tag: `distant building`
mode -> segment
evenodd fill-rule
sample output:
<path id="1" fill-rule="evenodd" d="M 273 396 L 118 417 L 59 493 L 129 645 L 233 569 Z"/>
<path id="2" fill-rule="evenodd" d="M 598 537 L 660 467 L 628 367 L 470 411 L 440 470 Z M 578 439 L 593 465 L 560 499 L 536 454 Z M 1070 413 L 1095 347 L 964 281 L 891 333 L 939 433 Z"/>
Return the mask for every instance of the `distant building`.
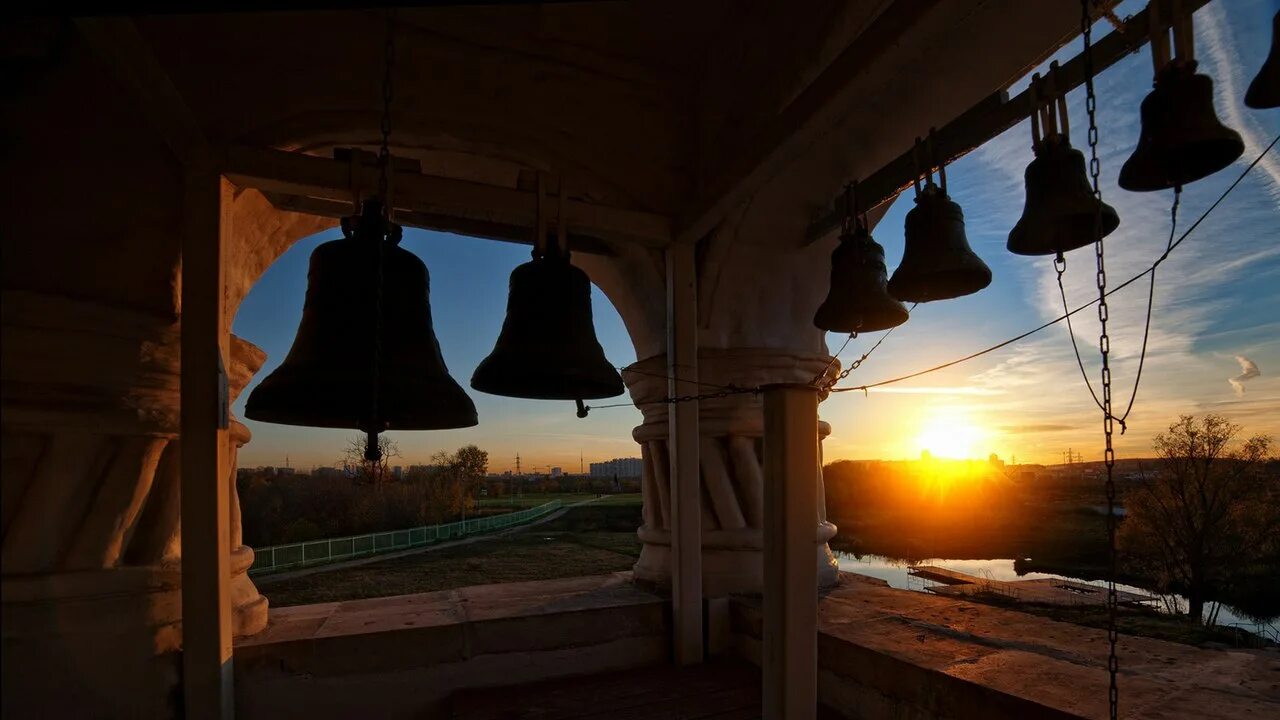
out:
<path id="1" fill-rule="evenodd" d="M 617 458 L 612 460 L 590 464 L 589 469 L 591 478 L 611 478 L 615 477 L 622 478 L 641 477 L 643 470 L 643 462 L 641 458 Z"/>
<path id="2" fill-rule="evenodd" d="M 392 467 L 392 476 L 398 480 L 403 478 L 403 467 L 398 465 Z"/>
<path id="3" fill-rule="evenodd" d="M 295 469 L 291 467 L 278 467 L 274 469 L 278 476 L 287 476 L 295 474 Z"/>
<path id="4" fill-rule="evenodd" d="M 550 477 L 559 477 L 563 475 L 562 467 L 555 466 L 550 469 Z"/>

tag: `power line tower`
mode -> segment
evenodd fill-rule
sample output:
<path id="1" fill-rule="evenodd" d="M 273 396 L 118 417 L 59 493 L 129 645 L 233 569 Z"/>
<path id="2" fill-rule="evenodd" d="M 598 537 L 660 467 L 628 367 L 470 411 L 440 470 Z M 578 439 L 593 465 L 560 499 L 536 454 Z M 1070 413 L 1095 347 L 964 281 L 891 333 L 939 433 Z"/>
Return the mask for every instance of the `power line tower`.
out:
<path id="1" fill-rule="evenodd" d="M 582 452 L 580 450 L 580 470 L 579 474 L 581 475 L 585 474 L 584 471 L 584 460 Z"/>
<path id="2" fill-rule="evenodd" d="M 517 452 L 516 459 L 516 475 L 522 475 L 521 468 L 521 459 L 519 454 Z"/>

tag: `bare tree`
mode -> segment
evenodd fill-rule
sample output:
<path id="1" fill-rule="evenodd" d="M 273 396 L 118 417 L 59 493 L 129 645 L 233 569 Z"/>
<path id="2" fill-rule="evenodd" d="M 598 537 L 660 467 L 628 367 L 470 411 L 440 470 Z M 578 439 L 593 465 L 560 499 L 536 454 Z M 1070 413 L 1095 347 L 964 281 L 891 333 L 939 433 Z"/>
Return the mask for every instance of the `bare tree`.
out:
<path id="1" fill-rule="evenodd" d="M 400 456 L 398 445 L 385 434 L 378 435 L 378 443 L 381 454 L 380 459 L 371 461 L 365 457 L 366 443 L 366 435 L 360 434 L 350 438 L 340 463 L 352 476 L 356 482 L 379 486 L 390 478 L 391 458 Z"/>
<path id="2" fill-rule="evenodd" d="M 1207 597 L 1230 585 L 1234 576 L 1263 560 L 1277 511 L 1271 499 L 1273 491 L 1258 470 L 1270 454 L 1270 438 L 1258 434 L 1238 444 L 1232 444 L 1242 427 L 1212 413 L 1199 419 L 1184 414 L 1152 443 L 1162 463 L 1158 474 L 1142 487 L 1130 492 L 1125 502 L 1126 516 L 1121 528 L 1120 543 L 1132 568 L 1157 580 L 1161 591 L 1180 591 L 1188 597 L 1188 613 L 1193 622 L 1201 623 Z"/>

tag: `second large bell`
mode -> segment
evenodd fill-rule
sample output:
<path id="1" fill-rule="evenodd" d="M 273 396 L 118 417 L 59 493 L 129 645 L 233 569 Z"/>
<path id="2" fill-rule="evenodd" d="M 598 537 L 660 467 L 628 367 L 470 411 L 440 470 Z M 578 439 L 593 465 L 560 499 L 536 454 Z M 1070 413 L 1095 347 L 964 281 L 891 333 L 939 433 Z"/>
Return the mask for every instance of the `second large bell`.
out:
<path id="1" fill-rule="evenodd" d="M 429 304 L 429 278 L 425 264 L 412 253 L 380 239 L 380 232 L 367 232 L 369 223 L 377 221 L 375 208 L 349 237 L 319 245 L 311 256 L 303 315 L 294 343 L 283 363 L 249 394 L 245 414 L 247 418 L 283 424 L 369 430 L 424 430 L 466 427 L 477 425 L 476 407 L 447 370 L 433 328 Z M 383 250 L 379 298 L 378 246 Z"/>
<path id="2" fill-rule="evenodd" d="M 491 394 L 517 398 L 574 400 L 613 397 L 623 393 L 624 387 L 620 375 L 607 359 L 595 335 L 591 307 L 590 281 L 582 270 L 573 266 L 564 255 L 550 254 L 520 265 L 511 274 L 507 314 L 494 349 L 477 368 L 470 382 L 473 388 Z"/>

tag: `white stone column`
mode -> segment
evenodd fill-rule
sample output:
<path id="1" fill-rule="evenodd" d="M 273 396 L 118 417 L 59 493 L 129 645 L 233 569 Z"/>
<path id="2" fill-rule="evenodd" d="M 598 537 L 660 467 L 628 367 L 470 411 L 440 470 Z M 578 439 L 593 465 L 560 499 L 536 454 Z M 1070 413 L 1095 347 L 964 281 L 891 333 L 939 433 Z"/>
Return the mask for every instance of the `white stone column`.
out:
<path id="1" fill-rule="evenodd" d="M 699 423 L 701 436 L 700 483 L 702 494 L 702 564 L 704 596 L 715 597 L 735 593 L 760 593 L 763 587 L 763 418 L 761 398 L 751 393 L 701 401 Z M 666 587 L 670 582 L 670 480 L 667 444 L 667 405 L 646 403 L 667 396 L 665 356 L 656 356 L 637 363 L 633 371 L 623 373 L 633 399 L 642 409 L 646 421 L 632 432 L 643 454 L 643 525 L 637 532 L 644 545 L 634 570 L 636 579 Z M 808 383 L 827 368 L 830 358 L 824 355 L 753 348 L 701 350 L 699 354 L 700 381 L 708 385 L 750 387 L 771 383 Z M 833 586 L 838 576 L 837 564 L 827 544 L 837 530 L 826 518 L 820 463 L 811 472 L 819 497 L 813 535 L 813 554 L 820 586 Z M 831 432 L 828 424 L 819 422 L 819 434 L 824 437 Z M 702 392 L 714 392 L 716 387 L 704 386 Z"/>
<path id="2" fill-rule="evenodd" d="M 5 685 L 25 689 L 12 695 L 29 708 L 37 697 L 54 717 L 61 708 L 98 708 L 103 716 L 154 717 L 174 714 L 181 638 L 177 323 L 173 319 L 36 293 L 7 291 L 3 295 L 0 347 L 2 351 L 3 456 L 0 471 L 3 532 L 0 628 Z M 248 429 L 233 421 L 230 470 L 226 479 L 233 491 L 231 580 L 236 634 L 251 634 L 266 626 L 266 603 L 246 574 L 253 552 L 242 544 L 235 492 L 234 450 L 249 439 Z M 229 372 L 232 397 L 241 391 L 266 358 L 260 349 L 233 336 Z"/>

